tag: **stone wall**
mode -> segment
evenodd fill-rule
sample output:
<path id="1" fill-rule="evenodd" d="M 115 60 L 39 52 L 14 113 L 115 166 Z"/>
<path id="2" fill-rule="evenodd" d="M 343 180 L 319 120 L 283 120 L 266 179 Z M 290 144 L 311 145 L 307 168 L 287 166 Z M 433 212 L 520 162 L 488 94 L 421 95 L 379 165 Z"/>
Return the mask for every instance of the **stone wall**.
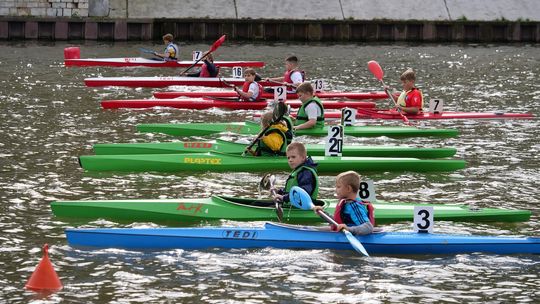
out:
<path id="1" fill-rule="evenodd" d="M 39 17 L 88 17 L 89 7 L 89 0 L 0 0 L 0 16 L 13 16 L 24 17 L 28 16 Z"/>
<path id="2" fill-rule="evenodd" d="M 180 40 L 214 40 L 225 34 L 232 40 L 258 40 L 279 41 L 286 40 L 309 41 L 423 41 L 448 42 L 452 41 L 475 42 L 540 42 L 540 0 L 303 0 L 111 0 L 0 0 L 0 39 L 99 40 L 160 40 L 164 33 L 171 33 Z"/>
<path id="3" fill-rule="evenodd" d="M 341 20 L 345 21 L 356 20 L 366 21 L 371 20 L 393 20 L 400 21 L 411 20 L 434 21 L 540 21 L 540 0 L 303 0 L 167 0 L 1 0 L 0 5 L 0 16 L 68 17 L 95 17 L 137 19 L 165 19 L 248 20 L 260 19 L 265 20 Z"/>

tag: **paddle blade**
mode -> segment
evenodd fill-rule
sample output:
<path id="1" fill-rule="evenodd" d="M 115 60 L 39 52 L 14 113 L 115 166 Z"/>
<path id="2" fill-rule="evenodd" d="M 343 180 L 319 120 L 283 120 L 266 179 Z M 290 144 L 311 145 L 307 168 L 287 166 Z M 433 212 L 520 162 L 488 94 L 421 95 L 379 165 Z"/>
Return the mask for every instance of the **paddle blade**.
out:
<path id="1" fill-rule="evenodd" d="M 352 233 L 346 230 L 342 230 L 343 232 L 346 236 L 349 242 L 354 249 L 358 252 L 364 254 L 364 255 L 369 257 L 369 255 L 365 248 L 364 247 L 357 238 L 354 237 L 354 235 L 352 235 Z"/>
<path id="2" fill-rule="evenodd" d="M 285 114 L 286 114 L 288 109 L 286 104 L 283 102 L 278 102 L 275 106 L 273 112 L 273 121 L 276 122 L 282 119 Z"/>
<path id="3" fill-rule="evenodd" d="M 226 35 L 222 35 L 219 39 L 214 42 L 209 51 L 209 52 L 213 52 L 222 45 L 226 38 Z"/>
<path id="4" fill-rule="evenodd" d="M 311 198 L 307 192 L 303 189 L 297 186 L 293 186 L 295 187 L 292 187 L 289 193 L 289 198 L 292 205 L 300 209 L 307 210 L 311 210 L 313 207 L 313 203 Z"/>
<path id="5" fill-rule="evenodd" d="M 373 60 L 368 62 L 368 68 L 373 75 L 379 80 L 382 81 L 384 74 L 384 73 L 380 65 L 375 61 Z"/>
<path id="6" fill-rule="evenodd" d="M 270 173 L 266 173 L 268 174 L 265 174 L 259 183 L 259 191 L 262 190 L 270 190 L 273 186 L 275 182 L 276 179 L 275 176 Z"/>

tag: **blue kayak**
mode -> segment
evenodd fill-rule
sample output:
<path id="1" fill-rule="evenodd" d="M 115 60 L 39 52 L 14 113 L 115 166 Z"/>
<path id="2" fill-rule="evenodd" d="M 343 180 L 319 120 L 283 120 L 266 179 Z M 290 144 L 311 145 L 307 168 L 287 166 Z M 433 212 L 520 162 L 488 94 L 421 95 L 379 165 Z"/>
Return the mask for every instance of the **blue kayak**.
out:
<path id="1" fill-rule="evenodd" d="M 266 223 L 264 227 L 220 227 L 198 228 L 160 228 L 138 229 L 131 228 L 95 229 L 66 229 L 67 240 L 70 246 L 77 247 L 110 248 L 119 248 L 139 250 L 196 249 L 219 248 L 260 248 L 269 247 L 289 249 L 326 249 L 353 250 L 345 235 L 341 233 L 320 231 L 313 227 L 294 226 L 270 223 Z M 480 252 L 499 254 L 540 254 L 540 238 L 501 237 L 397 232 L 382 232 L 357 237 L 371 255 L 389 255 L 454 254 Z"/>

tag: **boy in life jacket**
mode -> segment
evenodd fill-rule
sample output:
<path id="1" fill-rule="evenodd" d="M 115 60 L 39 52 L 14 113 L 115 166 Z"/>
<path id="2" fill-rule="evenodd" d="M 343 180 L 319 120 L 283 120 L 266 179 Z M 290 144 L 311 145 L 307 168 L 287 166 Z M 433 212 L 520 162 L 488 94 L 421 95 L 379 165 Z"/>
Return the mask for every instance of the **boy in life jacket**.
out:
<path id="1" fill-rule="evenodd" d="M 320 99 L 316 96 L 314 96 L 314 90 L 310 82 L 304 82 L 297 87 L 297 92 L 298 98 L 303 102 L 297 113 L 294 130 L 308 129 L 318 127 L 324 127 L 324 108 L 322 103 Z"/>
<path id="2" fill-rule="evenodd" d="M 415 82 L 416 78 L 415 73 L 412 69 L 408 68 L 400 77 L 401 82 L 403 90 L 397 99 L 398 111 L 401 111 L 405 114 L 417 114 L 422 112 L 423 102 L 423 96 L 421 91 L 415 87 Z"/>
<path id="3" fill-rule="evenodd" d="M 269 126 L 271 127 L 267 130 L 258 142 L 257 147 L 255 153 L 256 156 L 285 156 L 287 148 L 289 141 L 286 134 L 288 130 L 285 123 L 281 122 L 275 123 L 271 125 L 273 118 L 273 112 L 269 111 L 262 115 L 261 120 L 261 128 L 264 129 Z"/>
<path id="4" fill-rule="evenodd" d="M 177 45 L 172 42 L 174 38 L 172 34 L 167 34 L 163 36 L 163 41 L 166 46 L 166 47 L 163 53 L 160 53 L 154 52 L 154 55 L 159 57 L 166 61 L 170 61 L 177 60 L 177 55 L 178 57 L 179 50 Z"/>
<path id="5" fill-rule="evenodd" d="M 260 101 L 263 90 L 261 85 L 255 81 L 257 74 L 255 70 L 251 68 L 249 68 L 244 71 L 244 75 L 245 81 L 241 90 L 235 86 L 234 88 L 235 92 L 239 95 L 240 99 L 244 101 Z"/>
<path id="6" fill-rule="evenodd" d="M 204 54 L 203 55 L 203 64 L 198 72 L 187 74 L 188 77 L 217 77 L 219 72 L 219 67 L 214 64 L 214 59 L 212 54 L 210 53 L 206 53 Z"/>
<path id="7" fill-rule="evenodd" d="M 360 177 L 355 171 L 347 171 L 338 175 L 336 179 L 336 195 L 340 201 L 336 206 L 334 216 L 334 220 L 338 223 L 337 227 L 332 225 L 323 230 L 330 230 L 338 232 L 345 229 L 356 235 L 364 235 L 372 233 L 375 222 L 371 203 L 362 201 L 358 198 L 358 192 L 360 185 Z M 315 214 L 318 210 L 322 210 L 322 206 L 314 206 Z"/>
<path id="8" fill-rule="evenodd" d="M 298 58 L 295 56 L 290 56 L 285 59 L 285 66 L 286 70 L 283 76 L 279 77 L 269 78 L 265 79 L 268 81 L 277 82 L 284 82 L 292 86 L 288 86 L 287 93 L 296 93 L 296 87 L 305 81 L 305 72 L 299 69 L 298 64 Z M 273 93 L 273 88 L 266 88 L 265 91 Z"/>
<path id="9" fill-rule="evenodd" d="M 299 142 L 293 142 L 288 145 L 286 153 L 289 166 L 293 170 L 286 181 L 285 188 L 278 190 L 274 198 L 276 200 L 284 203 L 284 207 L 290 207 L 290 202 L 289 195 L 290 189 L 294 186 L 298 186 L 304 189 L 311 197 L 314 202 L 317 199 L 319 190 L 319 181 L 316 169 L 317 164 L 308 156 L 305 146 Z"/>

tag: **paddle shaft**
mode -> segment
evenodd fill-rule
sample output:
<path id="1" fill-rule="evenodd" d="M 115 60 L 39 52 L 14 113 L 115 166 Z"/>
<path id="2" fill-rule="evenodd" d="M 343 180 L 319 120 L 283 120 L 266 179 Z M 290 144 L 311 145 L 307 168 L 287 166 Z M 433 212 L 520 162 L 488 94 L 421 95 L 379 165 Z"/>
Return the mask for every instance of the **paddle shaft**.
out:
<path id="1" fill-rule="evenodd" d="M 268 79 L 267 81 L 272 83 L 279 84 L 290 87 L 296 88 L 298 87 L 294 84 L 285 82 L 280 82 Z"/>
<path id="2" fill-rule="evenodd" d="M 365 255 L 365 256 L 369 256 L 369 255 L 364 247 L 358 239 L 353 236 L 351 232 L 343 228 L 340 232 L 344 233 L 347 238 L 355 250 Z M 338 224 L 332 217 L 323 211 L 321 210 L 317 210 L 318 215 L 329 223 L 333 225 L 337 226 Z"/>
<path id="3" fill-rule="evenodd" d="M 263 129 L 257 136 L 257 138 L 246 147 L 244 153 L 244 155 L 246 151 L 250 151 L 251 153 L 251 149 L 264 134 L 266 131 L 270 129 L 271 125 L 275 124 L 275 122 L 273 120 L 272 123 L 268 126 Z M 282 115 L 280 118 L 281 119 Z"/>

